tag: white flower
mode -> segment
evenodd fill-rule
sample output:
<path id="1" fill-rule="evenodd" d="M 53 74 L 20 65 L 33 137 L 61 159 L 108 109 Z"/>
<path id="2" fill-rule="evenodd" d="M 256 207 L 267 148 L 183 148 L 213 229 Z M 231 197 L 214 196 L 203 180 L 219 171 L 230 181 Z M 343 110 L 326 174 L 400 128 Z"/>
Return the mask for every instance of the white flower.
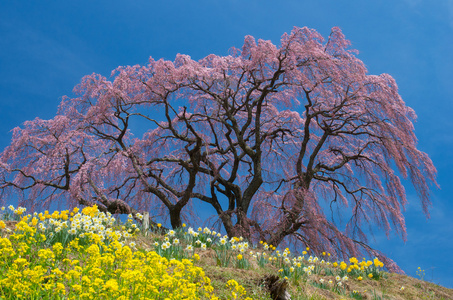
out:
<path id="1" fill-rule="evenodd" d="M 206 250 L 206 246 L 207 248 L 206 244 L 202 243 L 201 246 L 202 249 L 205 250 Z"/>
<path id="2" fill-rule="evenodd" d="M 186 250 L 192 251 L 193 250 L 193 246 L 192 245 L 188 245 L 186 248 Z"/>
<path id="3" fill-rule="evenodd" d="M 176 239 L 176 237 L 173 241 L 174 246 L 175 245 L 178 245 L 179 243 L 179 239 Z"/>

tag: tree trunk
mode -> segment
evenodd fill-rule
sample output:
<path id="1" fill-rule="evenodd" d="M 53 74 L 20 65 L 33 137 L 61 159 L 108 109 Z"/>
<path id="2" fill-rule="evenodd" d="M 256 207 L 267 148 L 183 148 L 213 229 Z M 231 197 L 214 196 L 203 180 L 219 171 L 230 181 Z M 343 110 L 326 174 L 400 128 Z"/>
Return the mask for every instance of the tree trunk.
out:
<path id="1" fill-rule="evenodd" d="M 181 212 L 181 208 L 177 206 L 173 206 L 169 211 L 170 213 L 170 220 L 172 228 L 175 229 L 182 227 Z"/>
<path id="2" fill-rule="evenodd" d="M 237 223 L 234 227 L 234 234 L 238 237 L 242 237 L 248 241 L 251 241 L 251 227 L 248 221 L 248 219 L 246 213 L 244 212 L 239 208 L 237 211 Z"/>

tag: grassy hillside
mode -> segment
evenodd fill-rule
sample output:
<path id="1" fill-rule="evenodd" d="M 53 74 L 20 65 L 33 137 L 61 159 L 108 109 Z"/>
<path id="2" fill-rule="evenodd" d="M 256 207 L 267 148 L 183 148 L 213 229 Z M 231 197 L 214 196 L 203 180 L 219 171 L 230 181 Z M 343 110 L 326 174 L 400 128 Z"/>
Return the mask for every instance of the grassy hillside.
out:
<path id="1" fill-rule="evenodd" d="M 407 276 L 387 273 L 382 263 L 378 259 L 362 260 L 351 258 L 344 262 L 335 262 L 328 253 L 311 253 L 310 249 L 304 249 L 303 255 L 295 257 L 288 249 L 278 249 L 264 243 L 254 246 L 238 238 L 230 239 L 207 228 L 184 228 L 168 231 L 157 227 L 152 231 L 144 231 L 130 216 L 125 223 L 121 223 L 110 215 L 101 213 L 94 207 L 78 210 L 26 215 L 25 209 L 10 207 L 0 211 L 0 299 L 207 299 L 271 299 L 290 294 L 292 299 L 453 299 L 453 290 Z"/>

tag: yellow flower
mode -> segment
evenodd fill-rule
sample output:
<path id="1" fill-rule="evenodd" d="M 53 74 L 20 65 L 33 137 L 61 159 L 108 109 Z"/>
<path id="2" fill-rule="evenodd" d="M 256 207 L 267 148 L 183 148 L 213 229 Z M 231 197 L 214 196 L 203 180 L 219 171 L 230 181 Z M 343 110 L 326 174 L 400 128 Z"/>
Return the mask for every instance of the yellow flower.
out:
<path id="1" fill-rule="evenodd" d="M 373 274 L 371 273 L 369 274 L 368 275 L 369 278 L 373 278 Z"/>
<path id="2" fill-rule="evenodd" d="M 73 285 L 72 286 L 72 287 L 76 293 L 80 293 L 82 290 L 82 286 L 77 284 Z"/>
<path id="3" fill-rule="evenodd" d="M 242 254 L 238 254 L 237 257 L 238 260 L 241 260 L 243 258 Z"/>
<path id="4" fill-rule="evenodd" d="M 55 285 L 57 285 L 56 288 L 55 292 L 57 293 L 61 293 L 65 295 L 66 293 L 65 285 L 59 282 Z"/>
<path id="5" fill-rule="evenodd" d="M 62 244 L 58 242 L 59 243 L 55 243 L 52 248 L 54 252 L 56 255 L 60 255 L 62 252 L 63 248 Z"/>
<path id="6" fill-rule="evenodd" d="M 360 281 L 364 280 L 363 279 L 360 275 L 357 279 Z"/>

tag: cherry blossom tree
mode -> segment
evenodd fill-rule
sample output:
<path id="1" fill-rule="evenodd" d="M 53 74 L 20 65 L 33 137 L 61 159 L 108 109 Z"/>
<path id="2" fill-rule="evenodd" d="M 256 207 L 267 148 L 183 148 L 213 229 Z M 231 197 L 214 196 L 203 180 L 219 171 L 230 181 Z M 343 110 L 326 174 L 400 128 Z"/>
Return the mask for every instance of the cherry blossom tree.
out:
<path id="1" fill-rule="evenodd" d="M 167 216 L 174 228 L 181 226 L 184 214 L 199 213 L 190 200 L 198 199 L 214 208 L 228 236 L 243 236 L 252 241 L 263 240 L 274 245 L 291 242 L 306 245 L 319 252 L 328 251 L 339 256 L 357 256 L 365 252 L 379 257 L 392 270 L 400 270 L 393 262 L 368 245 L 366 230 L 377 224 L 389 236 L 393 230 L 406 239 L 403 211 L 407 201 L 402 179 L 410 179 L 420 198 L 424 213 L 428 216 L 430 185 L 436 185 L 436 170 L 428 156 L 418 149 L 413 124 L 417 116 L 403 101 L 393 78 L 389 74 L 369 75 L 364 65 L 338 28 L 333 28 L 326 41 L 315 30 L 295 27 L 291 33 L 283 35 L 279 46 L 247 35 L 242 49 L 232 48 L 227 56 L 210 55 L 196 62 L 186 55 L 177 55 L 175 61 L 152 60 L 146 65 L 120 67 L 112 73 L 112 81 L 97 74 L 86 76 L 75 89 L 76 97 L 63 99 L 56 117 L 48 121 L 36 119 L 14 130 L 12 144 L 0 155 L 1 191 L 5 194 L 17 191 L 27 205 L 44 205 L 61 199 L 85 205 L 97 202 L 105 211 L 134 214 L 143 208 Z M 140 139 L 133 134 L 130 122 L 139 118 L 148 130 Z"/>

